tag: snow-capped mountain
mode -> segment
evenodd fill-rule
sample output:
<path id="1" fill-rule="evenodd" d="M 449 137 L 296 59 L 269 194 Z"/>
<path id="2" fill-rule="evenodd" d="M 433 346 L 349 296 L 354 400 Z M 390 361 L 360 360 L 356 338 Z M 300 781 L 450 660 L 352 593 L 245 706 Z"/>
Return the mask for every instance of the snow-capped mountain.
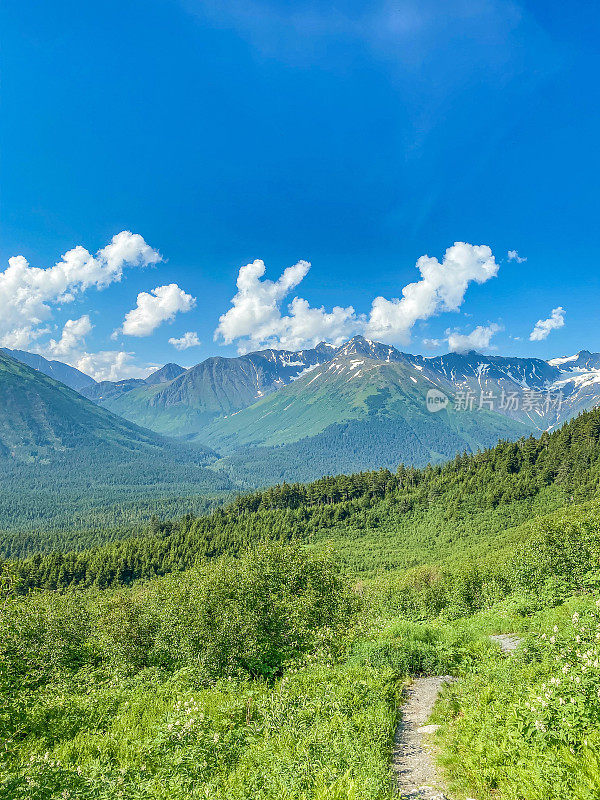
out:
<path id="1" fill-rule="evenodd" d="M 560 392 L 564 398 L 562 413 L 557 422 L 563 422 L 581 412 L 600 405 L 600 354 L 583 350 L 572 356 L 551 359 L 548 363 L 560 373 L 553 383 L 552 387 L 553 391 Z"/>
<path id="2" fill-rule="evenodd" d="M 390 345 L 356 336 L 338 348 L 322 343 L 313 348 L 297 351 L 268 349 L 231 358 L 212 357 L 187 370 L 173 364 L 167 365 L 145 380 L 126 380 L 113 383 L 105 382 L 80 389 L 87 397 L 132 421 L 159 432 L 177 436 L 194 436 L 218 418 L 238 414 L 267 396 L 296 382 L 304 403 L 311 403 L 318 387 L 333 374 L 355 394 L 355 403 L 359 405 L 375 365 L 399 364 L 401 378 L 394 391 L 400 392 L 403 381 L 407 394 L 412 396 L 417 385 L 425 395 L 429 388 L 442 392 L 456 408 L 472 411 L 486 409 L 509 417 L 535 431 L 552 429 L 582 411 L 600 405 L 600 355 L 583 350 L 574 355 L 545 360 L 481 354 L 475 351 L 430 357 L 405 353 Z M 326 402 L 335 404 L 335 392 Z M 301 435 L 303 426 L 293 424 Z M 281 425 L 288 425 L 281 416 Z"/>
<path id="3" fill-rule="evenodd" d="M 545 389 L 560 377 L 560 370 L 541 359 L 482 355 L 474 350 L 464 354 L 458 353 L 451 353 L 433 358 L 426 358 L 418 356 L 410 356 L 414 363 L 423 365 L 457 386 L 466 382 L 470 383 L 474 381 L 481 386 L 490 381 L 518 386 L 524 389 Z"/>
<path id="4" fill-rule="evenodd" d="M 486 355 L 473 351 L 466 353 L 452 353 L 432 358 L 417 356 L 408 356 L 414 363 L 439 376 L 460 393 L 468 393 L 471 403 L 483 402 L 484 407 L 491 407 L 491 398 L 495 399 L 494 410 L 533 425 L 535 429 L 544 430 L 552 429 L 581 412 L 595 407 L 600 404 L 600 355 L 584 350 L 572 356 L 556 358 L 545 361 L 535 358 L 521 358 Z"/>

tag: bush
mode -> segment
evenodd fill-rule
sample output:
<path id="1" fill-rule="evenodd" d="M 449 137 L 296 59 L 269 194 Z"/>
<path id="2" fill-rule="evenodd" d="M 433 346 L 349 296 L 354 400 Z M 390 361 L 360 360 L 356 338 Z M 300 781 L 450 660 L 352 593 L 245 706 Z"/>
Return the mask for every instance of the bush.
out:
<path id="1" fill-rule="evenodd" d="M 0 620 L 0 691 L 43 685 L 64 673 L 75 673 L 83 667 L 103 669 L 106 674 L 130 674 L 151 666 L 172 672 L 186 666 L 200 667 L 207 681 L 226 676 L 277 677 L 285 666 L 313 652 L 336 656 L 345 645 L 346 634 L 352 625 L 358 603 L 331 558 L 301 547 L 272 544 L 256 548 L 237 558 L 225 557 L 198 569 L 113 592 L 36 593 L 27 598 L 8 600 Z"/>

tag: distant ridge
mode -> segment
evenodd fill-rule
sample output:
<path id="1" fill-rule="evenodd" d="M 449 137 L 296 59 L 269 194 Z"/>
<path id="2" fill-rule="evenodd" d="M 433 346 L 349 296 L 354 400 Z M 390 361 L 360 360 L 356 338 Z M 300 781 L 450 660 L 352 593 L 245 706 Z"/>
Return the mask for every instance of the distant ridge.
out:
<path id="1" fill-rule="evenodd" d="M 61 382 L 74 390 L 79 391 L 92 386 L 96 383 L 94 379 L 73 367 L 56 360 L 49 361 L 40 355 L 18 350 L 10 350 L 3 347 L 0 351 L 5 353 L 34 369 Z"/>
<path id="2" fill-rule="evenodd" d="M 145 383 L 149 385 L 155 385 L 171 381 L 186 372 L 187 370 L 175 363 L 169 363 L 152 373 L 145 379 Z"/>
<path id="3" fill-rule="evenodd" d="M 213 494 L 233 487 L 228 479 L 206 468 L 218 456 L 206 447 L 180 444 L 137 426 L 94 404 L 70 388 L 0 351 L 0 465 L 3 477 L 3 491 L 0 497 L 0 528 L 25 523 L 33 527 L 45 519 L 68 519 L 85 509 L 116 507 L 122 510 L 127 503 L 139 503 L 144 497 L 155 502 L 163 498 Z"/>
<path id="4" fill-rule="evenodd" d="M 552 430 L 577 414 L 600 404 L 600 355 L 587 351 L 554 360 L 486 355 L 473 351 L 429 357 L 402 352 L 392 346 L 357 336 L 337 348 L 323 343 L 308 350 L 288 351 L 269 349 L 234 357 L 212 357 L 188 369 L 169 363 L 146 378 L 96 383 L 80 390 L 86 397 L 130 421 L 161 434 L 210 446 L 222 456 L 212 467 L 226 470 L 231 480 L 260 485 L 279 480 L 308 480 L 321 474 L 374 468 L 381 465 L 391 468 L 400 462 L 421 466 L 429 461 L 439 463 L 461 452 L 491 446 L 501 438 L 513 439 L 528 433 Z M 427 392 L 432 389 L 442 393 L 449 407 L 433 416 L 426 407 Z M 509 396 L 518 401 L 503 402 Z"/>

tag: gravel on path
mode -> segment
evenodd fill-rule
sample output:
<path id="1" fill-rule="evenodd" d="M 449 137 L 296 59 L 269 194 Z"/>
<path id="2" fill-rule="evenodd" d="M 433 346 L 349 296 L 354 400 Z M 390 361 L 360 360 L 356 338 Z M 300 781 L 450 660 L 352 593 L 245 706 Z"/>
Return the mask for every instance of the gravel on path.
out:
<path id="1" fill-rule="evenodd" d="M 406 702 L 403 709 L 402 719 L 396 730 L 392 760 L 392 767 L 400 797 L 407 800 L 448 800 L 438 776 L 428 743 L 428 736 L 437 730 L 438 725 L 426 725 L 427 721 L 431 714 L 439 692 L 444 683 L 454 680 L 450 675 L 416 678 L 406 691 Z"/>
<path id="2" fill-rule="evenodd" d="M 517 636 L 513 634 L 499 634 L 497 635 L 491 635 L 489 638 L 500 645 L 502 652 L 508 654 L 514 651 L 519 646 L 521 639 Z"/>
<path id="3" fill-rule="evenodd" d="M 406 700 L 402 714 L 402 718 L 396 730 L 392 758 L 392 768 L 397 789 L 402 800 L 449 800 L 442 782 L 437 773 L 428 738 L 439 726 L 426 724 L 431 714 L 441 688 L 444 684 L 456 680 L 451 676 L 417 677 L 406 691 Z M 518 636 L 509 634 L 490 635 L 491 640 L 497 643 L 506 655 L 510 655 L 519 645 L 521 640 Z"/>

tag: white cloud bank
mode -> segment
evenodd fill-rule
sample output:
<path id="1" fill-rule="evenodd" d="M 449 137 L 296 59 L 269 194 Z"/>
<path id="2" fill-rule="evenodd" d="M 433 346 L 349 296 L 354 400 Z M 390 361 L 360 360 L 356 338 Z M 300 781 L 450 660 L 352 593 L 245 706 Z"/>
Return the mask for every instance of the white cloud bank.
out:
<path id="1" fill-rule="evenodd" d="M 91 323 L 89 315 L 84 315 L 76 320 L 69 320 L 65 323 L 60 340 L 51 339 L 48 345 L 48 351 L 54 356 L 68 356 L 76 350 L 80 349 L 84 343 L 85 338 L 91 331 L 93 327 Z"/>
<path id="2" fill-rule="evenodd" d="M 542 319 L 538 320 L 529 336 L 529 341 L 542 341 L 546 339 L 552 330 L 561 329 L 565 323 L 565 309 L 560 306 L 552 310 L 550 317 L 546 319 Z"/>
<path id="3" fill-rule="evenodd" d="M 66 321 L 59 340 L 52 339 L 44 346 L 35 345 L 31 350 L 47 357 L 54 357 L 78 369 L 98 381 L 109 380 L 113 381 L 128 378 L 143 378 L 159 366 L 155 364 L 138 365 L 134 353 L 117 350 L 105 350 L 94 353 L 87 352 L 85 348 L 85 337 L 92 331 L 93 327 L 89 315 L 84 315 L 78 319 Z"/>
<path id="4" fill-rule="evenodd" d="M 323 340 L 337 344 L 358 333 L 392 344 L 407 344 L 415 323 L 446 311 L 457 311 L 463 303 L 470 282 L 483 283 L 496 276 L 499 269 L 489 246 L 458 242 L 446 250 L 443 260 L 423 255 L 416 263 L 421 279 L 402 288 L 402 297 L 389 300 L 382 297 L 374 298 L 369 316 L 357 314 L 353 307 L 311 308 L 306 300 L 295 296 L 287 307 L 287 314 L 282 314 L 281 307 L 286 296 L 299 285 L 310 269 L 310 264 L 304 260 L 286 269 L 277 281 L 264 280 L 265 262 L 257 260 L 239 269 L 236 294 L 233 298 L 231 308 L 221 316 L 214 337 L 227 343 L 237 342 L 239 352 L 265 347 L 297 349 L 312 346 Z"/>
<path id="5" fill-rule="evenodd" d="M 193 347 L 196 347 L 201 345 L 197 332 L 188 331 L 180 338 L 170 338 L 168 341 L 173 347 L 179 351 L 183 351 Z"/>
<path id="6" fill-rule="evenodd" d="M 98 381 L 116 381 L 128 378 L 143 378 L 162 365 L 156 364 L 140 365 L 134 362 L 136 357 L 134 353 L 114 350 L 107 350 L 94 353 L 83 352 L 74 357 L 70 356 L 66 362 Z"/>
<path id="7" fill-rule="evenodd" d="M 421 256 L 415 265 L 421 274 L 421 280 L 404 286 L 401 299 L 388 300 L 380 296 L 374 299 L 366 334 L 371 338 L 390 343 L 408 343 L 413 325 L 419 320 L 425 320 L 440 313 L 458 310 L 463 303 L 466 291 L 471 282 L 483 283 L 497 275 L 498 267 L 490 248 L 484 245 L 476 246 L 462 242 L 458 242 L 447 249 L 441 264 L 436 257 Z"/>
<path id="8" fill-rule="evenodd" d="M 470 334 L 461 334 L 457 332 L 448 332 L 448 343 L 449 349 L 453 352 L 464 353 L 473 350 L 487 349 L 490 345 L 491 340 L 494 335 L 504 329 L 496 323 L 492 323 L 486 326 L 477 326 Z"/>
<path id="9" fill-rule="evenodd" d="M 128 312 L 121 327 L 114 334 L 121 332 L 126 335 L 136 337 L 143 337 L 151 335 L 163 322 L 173 321 L 177 313 L 186 313 L 193 309 L 196 303 L 196 299 L 181 289 L 176 283 L 154 288 L 151 292 L 142 292 L 137 295 L 137 306 Z"/>
<path id="10" fill-rule="evenodd" d="M 162 256 L 149 246 L 139 234 L 123 231 L 113 237 L 110 243 L 93 256 L 81 245 L 66 252 L 54 266 L 47 268 L 31 267 L 23 256 L 15 256 L 9 259 L 9 265 L 5 271 L 0 273 L 0 346 L 24 348 L 48 331 L 40 325 L 52 318 L 52 306 L 68 304 L 91 288 L 101 290 L 121 280 L 125 266 L 138 266 L 143 267 L 161 262 Z"/>
<path id="11" fill-rule="evenodd" d="M 296 297 L 289 303 L 287 316 L 281 314 L 281 305 L 284 299 L 305 277 L 311 266 L 309 262 L 301 261 L 285 270 L 277 281 L 263 280 L 265 265 L 262 260 L 257 260 L 240 268 L 237 281 L 238 290 L 232 301 L 232 307 L 220 317 L 219 324 L 215 332 L 215 339 L 220 338 L 227 344 L 237 341 L 240 353 L 263 347 L 295 349 L 315 345 L 323 339 L 339 345 L 364 325 L 351 306 L 346 308 L 336 307 L 329 313 L 323 308 L 311 308 L 306 300 Z"/>

